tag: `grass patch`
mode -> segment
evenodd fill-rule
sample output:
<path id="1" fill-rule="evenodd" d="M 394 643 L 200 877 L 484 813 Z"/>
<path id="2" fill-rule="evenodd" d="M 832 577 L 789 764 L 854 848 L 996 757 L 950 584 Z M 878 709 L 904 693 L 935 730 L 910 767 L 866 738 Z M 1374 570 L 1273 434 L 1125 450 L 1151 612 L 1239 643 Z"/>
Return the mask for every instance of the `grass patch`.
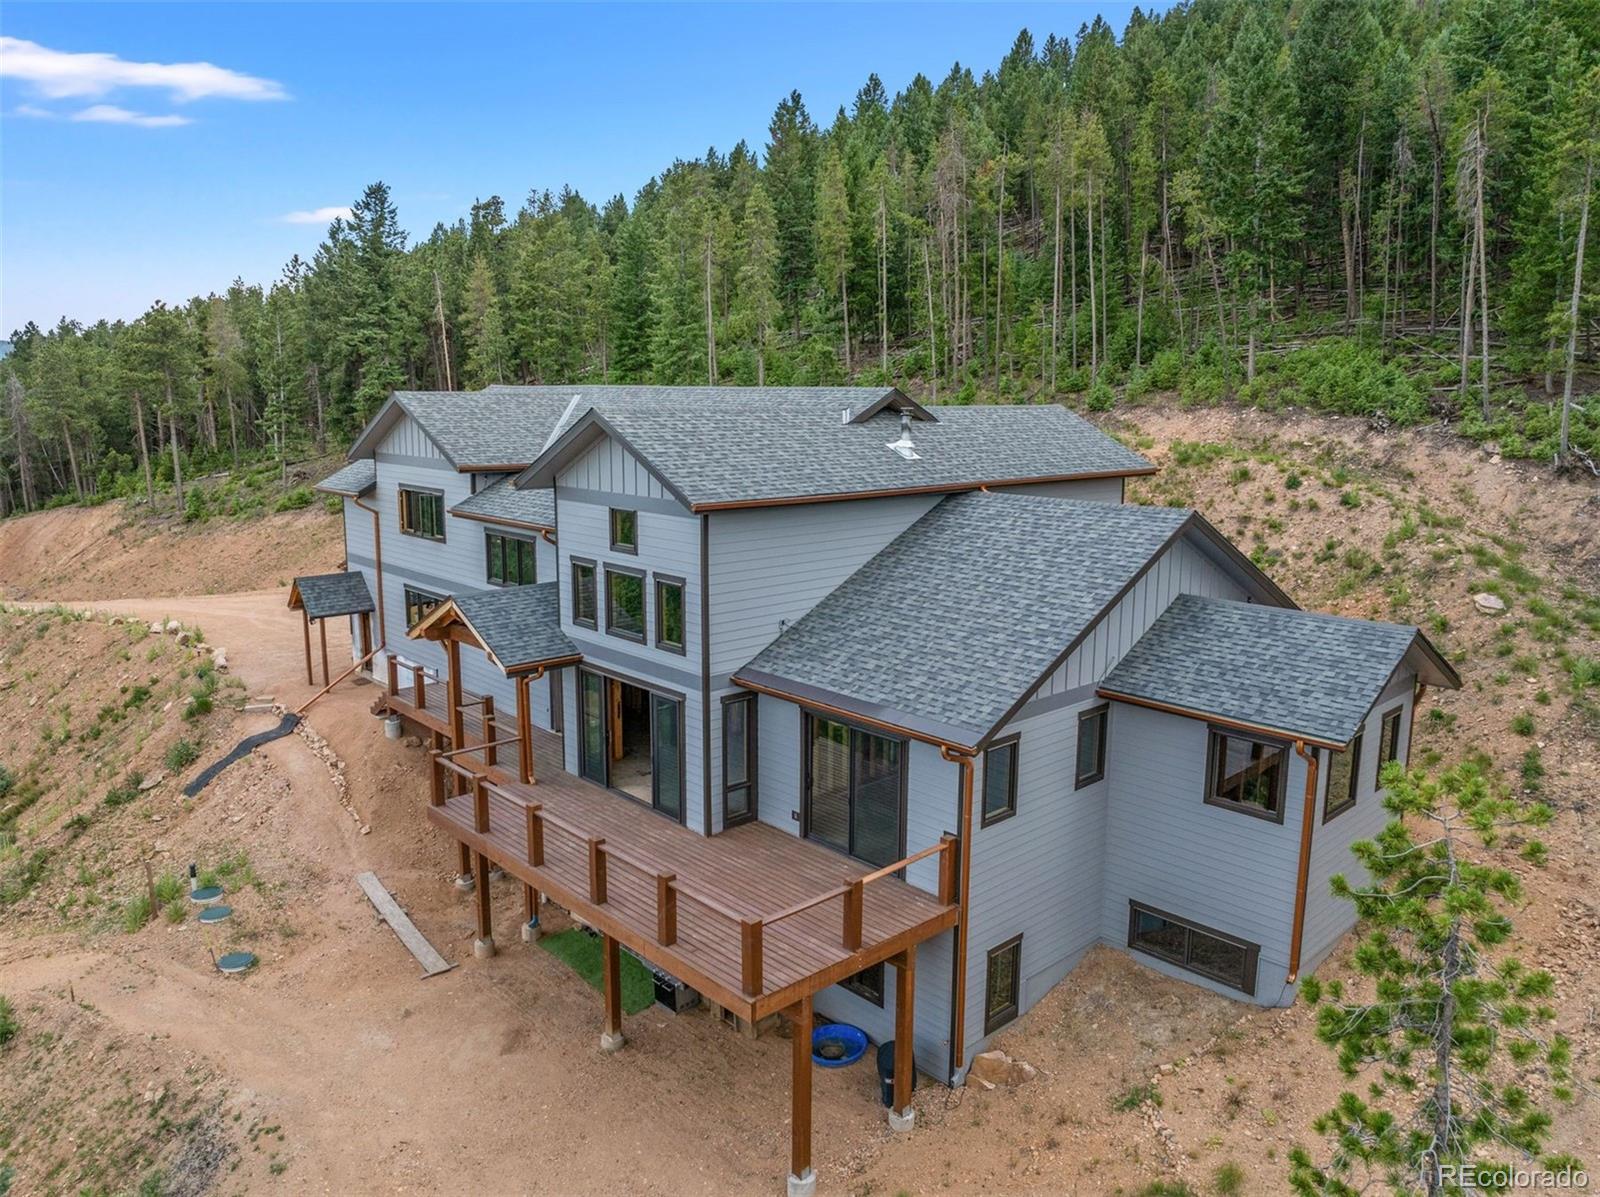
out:
<path id="1" fill-rule="evenodd" d="M 602 949 L 600 939 L 576 928 L 540 938 L 540 946 L 565 963 L 593 988 L 600 991 L 602 979 Z M 651 972 L 633 956 L 625 951 L 620 953 L 622 1006 L 626 1013 L 636 1014 L 654 1003 L 654 980 Z"/>
<path id="2" fill-rule="evenodd" d="M 6 1046 L 19 1032 L 20 1026 L 16 1019 L 13 1007 L 9 999 L 0 994 L 0 1048 Z"/>
<path id="3" fill-rule="evenodd" d="M 1162 1106 L 1162 1098 L 1158 1089 L 1153 1084 L 1141 1084 L 1131 1088 L 1113 1100 L 1113 1110 L 1124 1112 L 1135 1110 L 1147 1102 L 1157 1107 Z"/>
<path id="4" fill-rule="evenodd" d="M 179 773 L 197 760 L 199 755 L 198 746 L 186 739 L 180 739 L 167 750 L 164 760 L 167 769 L 174 774 Z"/>

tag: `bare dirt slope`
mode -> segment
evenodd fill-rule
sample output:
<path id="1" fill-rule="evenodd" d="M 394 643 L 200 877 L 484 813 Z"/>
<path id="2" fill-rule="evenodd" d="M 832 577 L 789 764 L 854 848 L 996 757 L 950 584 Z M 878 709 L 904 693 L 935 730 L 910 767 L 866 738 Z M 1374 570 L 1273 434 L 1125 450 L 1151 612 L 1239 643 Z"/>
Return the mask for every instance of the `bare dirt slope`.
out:
<path id="1" fill-rule="evenodd" d="M 152 1192 L 779 1192 L 787 1156 L 787 1043 L 771 1036 L 752 1043 L 696 1014 L 676 1017 L 652 1009 L 625 1020 L 631 1046 L 614 1057 L 598 1052 L 599 998 L 550 955 L 515 942 L 516 886 L 496 884 L 500 957 L 472 960 L 470 901 L 450 887 L 450 846 L 419 817 L 425 797 L 420 751 L 382 738 L 367 687 L 342 687 L 311 711 L 310 725 L 332 748 L 320 756 L 298 735 L 260 749 L 191 802 L 176 793 L 188 770 L 73 832 L 71 819 L 100 800 L 100 784 L 40 803 L 37 829 L 52 858 L 21 919 L 0 916 L 0 992 L 12 998 L 22 1030 L 0 1057 L 0 1155 L 17 1170 L 13 1193 L 128 1191 L 157 1176 Z M 1309 606 L 1423 622 L 1467 677 L 1463 692 L 1431 696 L 1417 724 L 1419 764 L 1484 750 L 1503 772 L 1556 804 L 1549 868 L 1531 875 L 1518 926 L 1523 953 L 1556 971 L 1561 1027 L 1574 1036 L 1579 1076 L 1600 1074 L 1600 914 L 1590 878 L 1600 840 L 1590 803 L 1600 777 L 1593 702 L 1572 663 L 1599 655 L 1595 489 L 1508 467 L 1428 435 L 1377 437 L 1353 422 L 1153 409 L 1138 411 L 1121 431 L 1167 468 L 1137 498 L 1197 504 Z M 867 1067 L 817 1073 L 816 1152 L 821 1192 L 862 1194 L 954 1192 L 1139 1193 L 1158 1180 L 1204 1192 L 1282 1193 L 1287 1153 L 1343 1084 L 1304 1007 L 1264 1012 L 1149 973 L 1118 952 L 1098 949 L 1046 1000 L 1002 1035 L 1001 1046 L 1039 1066 L 1039 1079 L 1013 1090 L 919 1088 L 917 1132 L 890 1136 Z M 108 601 L 94 607 L 201 625 L 249 692 L 293 704 L 307 697 L 298 627 L 270 578 L 261 593 Z M 85 887 L 109 913 L 138 896 L 146 856 L 160 875 L 194 860 L 225 877 L 237 915 L 209 938 L 186 918 L 127 931 L 119 919 L 82 913 Z M 372 868 L 457 970 L 426 982 L 351 879 Z M 0 665 L 0 761 L 36 753 L 45 681 Z M 1600 1144 L 1600 1105 L 1588 1094 L 1557 1115 L 1557 1145 L 1593 1162 Z M 36 645 L 87 671 L 107 656 L 82 625 L 59 625 Z M 263 964 L 242 980 L 217 976 L 209 953 L 248 945 Z M 270 718 L 241 714 L 217 727 L 196 767 Z M 1502 617 L 1478 615 L 1470 595 L 1493 589 L 1509 607 Z M 150 754 L 182 729 L 150 728 Z M 1347 969 L 1341 953 L 1321 973 Z"/>
<path id="2" fill-rule="evenodd" d="M 132 512 L 121 500 L 90 508 L 65 507 L 0 521 L 0 597 L 15 599 L 89 600 L 144 595 L 204 595 L 285 585 L 292 576 L 335 569 L 343 557 L 342 522 L 317 503 L 301 510 L 238 521 L 222 518 L 191 525 L 169 517 L 153 518 Z"/>

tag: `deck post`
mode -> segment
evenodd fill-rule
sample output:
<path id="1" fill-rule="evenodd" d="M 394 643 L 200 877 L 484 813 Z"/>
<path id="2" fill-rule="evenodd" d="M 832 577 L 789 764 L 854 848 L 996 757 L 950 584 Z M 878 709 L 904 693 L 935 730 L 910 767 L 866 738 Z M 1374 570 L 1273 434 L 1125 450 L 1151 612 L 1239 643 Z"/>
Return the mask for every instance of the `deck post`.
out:
<path id="1" fill-rule="evenodd" d="M 527 837 L 527 853 L 528 863 L 534 867 L 542 867 L 544 863 L 544 842 L 542 808 L 539 803 L 531 803 L 525 808 Z"/>
<path id="2" fill-rule="evenodd" d="M 310 623 L 309 617 L 304 608 L 302 608 L 304 651 L 308 685 L 315 685 L 315 679 L 312 662 L 311 644 L 309 627 Z"/>
<path id="3" fill-rule="evenodd" d="M 850 882 L 844 896 L 843 946 L 845 950 L 853 952 L 861 948 L 864 901 L 864 882 L 858 878 Z"/>
<path id="4" fill-rule="evenodd" d="M 621 1000 L 620 955 L 618 941 L 608 934 L 602 934 L 602 973 L 604 1008 L 604 1027 L 600 1040 L 601 1049 L 606 1052 L 615 1052 L 623 1046 L 625 1041 L 621 1025 Z"/>
<path id="5" fill-rule="evenodd" d="M 390 696 L 398 696 L 398 665 L 396 657 L 389 652 L 386 656 L 387 678 L 387 691 Z"/>
<path id="6" fill-rule="evenodd" d="M 375 650 L 372 641 L 371 616 L 368 612 L 360 612 L 358 620 L 361 637 L 361 649 L 360 656 L 365 657 Z"/>
<path id="7" fill-rule="evenodd" d="M 656 873 L 657 941 L 661 946 L 671 946 L 677 941 L 677 915 L 675 881 L 675 873 Z"/>
<path id="8" fill-rule="evenodd" d="M 939 859 L 938 884 L 938 899 L 941 905 L 952 905 L 955 899 L 956 854 L 958 841 L 954 836 L 947 833 L 941 837 L 942 850 Z"/>
<path id="9" fill-rule="evenodd" d="M 421 665 L 413 665 L 413 704 L 419 712 L 425 710 L 426 700 L 426 687 L 424 670 Z"/>
<path id="10" fill-rule="evenodd" d="M 813 1016 L 813 998 L 808 994 L 786 1013 L 791 1021 L 791 1052 L 792 1074 L 791 1099 L 791 1168 L 787 1180 L 788 1197 L 812 1197 L 816 1190 L 816 1179 L 811 1160 L 812 1134 L 812 1074 L 811 1039 Z"/>
<path id="11" fill-rule="evenodd" d="M 472 781 L 474 802 L 474 820 L 475 830 L 480 834 L 487 834 L 489 830 L 489 817 L 488 796 L 485 777 L 475 776 Z"/>
<path id="12" fill-rule="evenodd" d="M 326 618 L 318 620 L 324 687 L 328 685 L 330 678 L 326 626 Z"/>
<path id="13" fill-rule="evenodd" d="M 915 945 L 910 945 L 894 960 L 896 993 L 893 1087 L 893 1103 L 888 1116 L 891 1129 L 902 1133 L 910 1131 L 914 1127 L 915 1111 L 910 1102 L 914 1079 L 914 1041 Z"/>
<path id="14" fill-rule="evenodd" d="M 603 837 L 592 837 L 587 840 L 589 896 L 594 905 L 604 905 L 607 899 L 607 876 Z"/>
<path id="15" fill-rule="evenodd" d="M 540 903 L 540 895 L 537 889 L 525 883 L 523 887 L 524 907 L 524 922 L 521 932 L 522 941 L 529 943 L 535 942 L 540 937 L 540 926 L 538 914 Z"/>
<path id="16" fill-rule="evenodd" d="M 473 889 L 477 885 L 475 873 L 472 849 L 464 842 L 458 842 L 459 864 L 458 875 L 455 883 L 457 888 L 464 891 Z"/>
<path id="17" fill-rule="evenodd" d="M 474 957 L 485 958 L 493 956 L 496 950 L 492 935 L 491 912 L 491 889 L 489 883 L 489 859 L 484 853 L 475 853 L 477 937 L 473 946 Z"/>
<path id="18" fill-rule="evenodd" d="M 445 798 L 443 784 L 443 767 L 440 760 L 440 751 L 436 746 L 430 754 L 430 804 L 435 807 L 444 806 Z"/>
<path id="19" fill-rule="evenodd" d="M 763 959 L 764 937 L 762 919 L 750 920 L 741 920 L 741 981 L 744 994 L 750 997 L 759 997 L 763 989 Z"/>
<path id="20" fill-rule="evenodd" d="M 447 692 L 448 714 L 452 751 L 465 747 L 465 732 L 464 713 L 462 708 L 463 692 L 461 682 L 460 649 L 459 641 L 448 638 L 445 642 L 447 653 L 448 669 Z M 457 775 L 456 793 L 463 793 L 463 780 Z"/>
<path id="21" fill-rule="evenodd" d="M 498 765 L 498 750 L 495 744 L 497 738 L 494 702 L 492 695 L 484 695 L 482 702 L 482 716 L 483 736 L 485 747 L 483 753 L 485 765 L 491 767 Z"/>
<path id="22" fill-rule="evenodd" d="M 531 734 L 530 697 L 529 692 L 530 683 L 527 674 L 519 674 L 516 679 L 517 725 L 519 780 L 524 784 L 534 784 L 534 764 Z"/>

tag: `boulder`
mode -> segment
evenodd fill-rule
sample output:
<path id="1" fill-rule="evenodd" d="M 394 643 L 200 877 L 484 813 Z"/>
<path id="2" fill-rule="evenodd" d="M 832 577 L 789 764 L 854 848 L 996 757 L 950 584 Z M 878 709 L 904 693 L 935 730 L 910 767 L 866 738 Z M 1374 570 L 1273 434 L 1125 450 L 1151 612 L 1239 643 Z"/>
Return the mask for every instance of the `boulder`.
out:
<path id="1" fill-rule="evenodd" d="M 1496 595 L 1488 592 L 1481 592 L 1473 595 L 1473 602 L 1477 610 L 1481 613 L 1491 615 L 1503 613 L 1507 608 L 1504 601 Z"/>
<path id="2" fill-rule="evenodd" d="M 1015 1086 L 1034 1080 L 1038 1071 L 1026 1061 L 1016 1060 L 1000 1050 L 990 1050 L 976 1055 L 969 1070 L 969 1076 L 990 1086 L 1004 1085 Z"/>

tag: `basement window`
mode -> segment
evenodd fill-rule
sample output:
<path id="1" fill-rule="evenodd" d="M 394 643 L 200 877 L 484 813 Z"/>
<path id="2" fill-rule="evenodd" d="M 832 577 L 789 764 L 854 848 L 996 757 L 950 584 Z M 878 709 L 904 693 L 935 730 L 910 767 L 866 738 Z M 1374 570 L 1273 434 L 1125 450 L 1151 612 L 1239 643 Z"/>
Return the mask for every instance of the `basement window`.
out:
<path id="1" fill-rule="evenodd" d="M 987 957 L 984 1032 L 987 1036 L 1016 1018 L 1020 1008 L 1020 955 L 1022 936 L 1018 935 L 989 951 Z"/>
<path id="2" fill-rule="evenodd" d="M 884 1006 L 884 966 L 881 961 L 845 979 L 839 983 L 841 987 L 880 1008 Z"/>
<path id="3" fill-rule="evenodd" d="M 1186 921 L 1136 902 L 1130 902 L 1128 945 L 1132 948 L 1250 995 L 1254 995 L 1259 946 L 1204 926 Z"/>

